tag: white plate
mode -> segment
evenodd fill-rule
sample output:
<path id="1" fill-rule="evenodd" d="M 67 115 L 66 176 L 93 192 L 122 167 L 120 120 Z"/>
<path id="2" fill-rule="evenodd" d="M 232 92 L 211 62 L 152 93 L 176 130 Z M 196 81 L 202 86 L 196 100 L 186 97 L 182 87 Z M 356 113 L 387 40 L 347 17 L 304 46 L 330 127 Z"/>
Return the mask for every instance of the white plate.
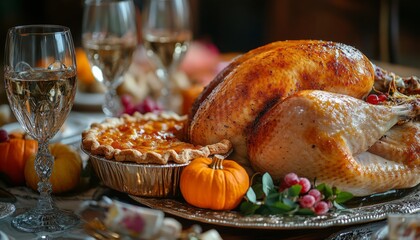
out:
<path id="1" fill-rule="evenodd" d="M 76 94 L 74 101 L 74 106 L 77 107 L 99 108 L 101 108 L 102 104 L 103 103 L 105 98 L 105 94 L 103 93 L 85 93 L 77 91 Z"/>
<path id="2" fill-rule="evenodd" d="M 85 121 L 83 118 L 76 114 L 69 114 L 69 116 L 63 125 L 62 129 L 51 139 L 50 143 L 57 142 L 62 142 L 66 144 L 70 144 L 79 141 L 81 137 L 81 133 L 89 126 L 89 122 Z M 1 127 L 8 132 L 17 131 L 23 131 L 23 129 L 18 122 L 12 122 L 14 123 L 7 124 Z"/>

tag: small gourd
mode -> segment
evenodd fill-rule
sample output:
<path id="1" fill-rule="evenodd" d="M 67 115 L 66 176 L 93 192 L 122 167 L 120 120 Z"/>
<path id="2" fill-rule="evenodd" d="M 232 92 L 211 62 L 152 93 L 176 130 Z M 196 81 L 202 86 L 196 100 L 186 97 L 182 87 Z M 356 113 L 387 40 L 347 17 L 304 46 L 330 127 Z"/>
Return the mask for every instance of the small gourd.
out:
<path id="1" fill-rule="evenodd" d="M 50 181 L 52 185 L 52 193 L 60 193 L 67 192 L 74 189 L 79 184 L 83 167 L 82 160 L 79 153 L 74 149 L 70 146 L 60 143 L 53 143 L 49 145 L 49 149 L 54 159 L 53 169 L 50 177 Z M 36 191 L 38 186 L 39 178 L 36 172 L 34 162 L 37 154 L 33 154 L 26 163 L 24 172 L 26 180 L 26 185 Z"/>
<path id="2" fill-rule="evenodd" d="M 27 160 L 29 156 L 37 152 L 38 145 L 37 141 L 30 139 L 26 139 L 24 134 L 16 133 L 12 133 L 8 134 L 5 130 L 1 129 L 0 153 L 0 173 L 4 175 L 6 179 L 6 182 L 16 186 L 25 184 L 24 168 Z"/>
<path id="3" fill-rule="evenodd" d="M 212 158 L 199 158 L 195 159 L 187 166 L 183 170 L 180 179 L 180 189 L 183 196 L 187 203 L 197 207 L 215 210 L 231 210 L 237 207 L 242 200 L 249 187 L 249 177 L 245 169 L 233 160 L 225 160 L 221 155 L 216 155 Z"/>

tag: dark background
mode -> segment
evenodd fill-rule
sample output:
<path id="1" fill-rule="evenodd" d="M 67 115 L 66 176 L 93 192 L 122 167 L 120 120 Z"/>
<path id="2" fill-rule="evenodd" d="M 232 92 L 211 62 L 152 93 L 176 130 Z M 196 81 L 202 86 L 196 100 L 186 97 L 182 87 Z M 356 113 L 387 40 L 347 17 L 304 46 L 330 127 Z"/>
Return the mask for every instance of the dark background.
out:
<path id="1" fill-rule="evenodd" d="M 370 59 L 386 61 L 420 68 L 420 1 L 416 0 L 279 0 L 190 0 L 193 16 L 194 38 L 213 42 L 221 52 L 244 52 L 272 41 L 292 39 L 320 39 L 341 42 L 354 46 L 364 52 Z M 80 46 L 83 0 L 0 0 L 0 62 L 3 61 L 5 35 L 8 28 L 16 25 L 45 23 L 66 25 L 71 28 L 76 46 Z M 141 6 L 143 0 L 135 0 L 137 6 Z"/>

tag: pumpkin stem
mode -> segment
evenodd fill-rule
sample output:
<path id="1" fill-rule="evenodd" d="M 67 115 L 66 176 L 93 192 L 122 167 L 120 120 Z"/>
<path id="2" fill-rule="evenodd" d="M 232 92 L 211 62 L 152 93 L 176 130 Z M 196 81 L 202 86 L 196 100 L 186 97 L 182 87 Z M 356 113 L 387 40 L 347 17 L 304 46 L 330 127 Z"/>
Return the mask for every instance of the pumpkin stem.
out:
<path id="1" fill-rule="evenodd" d="M 214 155 L 212 159 L 212 163 L 208 166 L 211 168 L 215 170 L 218 170 L 223 169 L 223 163 L 224 157 L 221 155 L 215 154 L 217 155 Z"/>

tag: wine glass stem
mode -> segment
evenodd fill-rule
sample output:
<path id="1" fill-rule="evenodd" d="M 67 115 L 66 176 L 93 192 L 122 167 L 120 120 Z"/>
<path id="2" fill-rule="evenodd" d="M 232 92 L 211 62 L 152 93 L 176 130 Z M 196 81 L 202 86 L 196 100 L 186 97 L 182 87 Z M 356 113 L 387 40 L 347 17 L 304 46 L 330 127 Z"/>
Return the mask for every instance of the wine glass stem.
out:
<path id="1" fill-rule="evenodd" d="M 38 190 L 40 194 L 40 198 L 38 200 L 38 208 L 44 210 L 48 210 L 54 208 L 53 202 L 51 197 L 52 185 L 50 182 L 50 177 L 52 172 L 54 161 L 53 157 L 50 153 L 48 147 L 48 141 L 39 142 L 38 153 L 36 157 L 35 164 L 35 169 L 39 178 L 38 186 Z"/>
<path id="2" fill-rule="evenodd" d="M 118 96 L 116 88 L 112 85 L 108 85 L 110 86 L 107 86 L 107 91 L 105 95 L 105 101 L 103 106 L 103 110 L 106 116 L 113 117 L 117 117 L 121 114 L 122 110 L 119 96 Z"/>
<path id="3" fill-rule="evenodd" d="M 163 69 L 157 69 L 156 73 L 162 83 L 162 86 L 160 100 L 164 108 L 164 109 L 169 110 L 171 109 L 171 98 L 170 100 L 172 89 L 172 83 L 170 75 L 168 69 L 161 68 Z"/>

